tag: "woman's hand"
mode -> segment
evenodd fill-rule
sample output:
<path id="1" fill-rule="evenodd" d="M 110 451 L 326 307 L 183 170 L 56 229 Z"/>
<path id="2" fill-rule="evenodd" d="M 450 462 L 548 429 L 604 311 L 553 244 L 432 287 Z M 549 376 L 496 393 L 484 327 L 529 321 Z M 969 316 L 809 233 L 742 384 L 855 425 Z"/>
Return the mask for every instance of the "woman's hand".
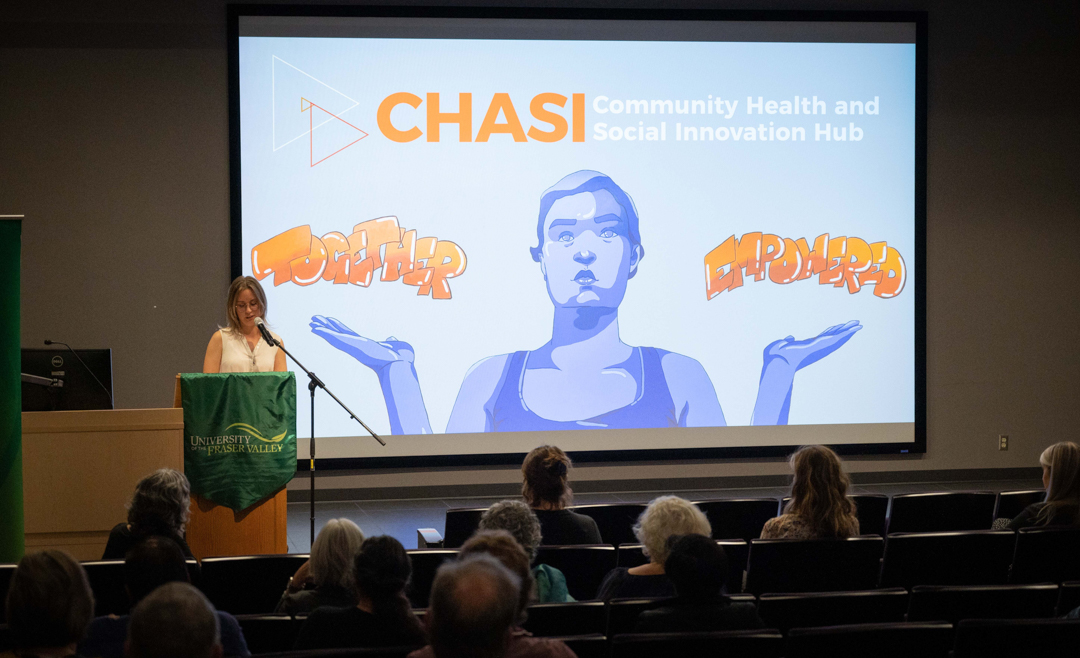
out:
<path id="1" fill-rule="evenodd" d="M 768 345 L 764 351 L 765 366 L 777 359 L 792 367 L 793 372 L 812 364 L 837 350 L 857 332 L 863 328 L 859 321 L 851 321 L 844 324 L 830 327 L 814 337 L 796 341 L 792 335 Z"/>
<path id="2" fill-rule="evenodd" d="M 396 362 L 414 363 L 414 350 L 408 343 L 389 337 L 386 341 L 380 342 L 361 336 L 338 320 L 323 316 L 315 315 L 309 325 L 313 333 L 321 337 L 334 347 L 348 354 L 370 368 L 378 371 Z"/>
<path id="3" fill-rule="evenodd" d="M 288 583 L 288 590 L 295 593 L 306 588 L 305 587 L 313 582 L 310 573 L 310 559 L 302 564 Z"/>

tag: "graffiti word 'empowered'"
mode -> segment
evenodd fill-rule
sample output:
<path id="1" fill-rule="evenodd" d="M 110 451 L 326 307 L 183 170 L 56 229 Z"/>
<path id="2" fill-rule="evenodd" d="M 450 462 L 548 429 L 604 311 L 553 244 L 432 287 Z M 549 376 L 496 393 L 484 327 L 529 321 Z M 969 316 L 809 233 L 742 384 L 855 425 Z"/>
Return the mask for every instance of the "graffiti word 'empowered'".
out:
<path id="1" fill-rule="evenodd" d="M 460 276 L 466 268 L 466 254 L 457 244 L 432 237 L 417 238 L 417 232 L 399 227 L 397 218 L 390 216 L 371 220 L 355 225 L 350 235 L 332 231 L 320 237 L 312 235 L 309 225 L 293 228 L 255 246 L 251 253 L 253 274 L 259 281 L 273 273 L 275 287 L 290 282 L 304 287 L 321 280 L 367 287 L 371 284 L 376 270 L 381 270 L 380 281 L 401 281 L 407 285 L 418 286 L 418 295 L 430 295 L 435 299 L 451 299 L 451 292 L 448 279 Z"/>
<path id="2" fill-rule="evenodd" d="M 874 284 L 874 295 L 884 298 L 894 298 L 903 290 L 906 280 L 905 263 L 899 251 L 883 242 L 869 243 L 857 237 L 830 237 L 826 234 L 816 237 L 812 249 L 804 238 L 794 240 L 760 232 L 751 232 L 738 239 L 733 235 L 705 256 L 707 300 L 726 290 L 733 290 L 743 285 L 744 276 L 752 276 L 757 282 L 768 276 L 774 283 L 785 284 L 819 275 L 819 284 L 830 284 L 836 287 L 847 286 L 849 293 L 855 294 L 868 284 Z"/>

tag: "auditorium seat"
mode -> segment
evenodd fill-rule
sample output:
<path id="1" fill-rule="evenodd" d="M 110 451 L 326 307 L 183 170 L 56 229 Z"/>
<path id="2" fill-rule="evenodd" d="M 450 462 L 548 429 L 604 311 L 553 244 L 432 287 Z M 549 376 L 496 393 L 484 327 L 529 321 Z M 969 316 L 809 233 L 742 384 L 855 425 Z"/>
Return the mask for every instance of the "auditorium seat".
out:
<path id="1" fill-rule="evenodd" d="M 741 540 L 717 540 L 717 544 L 721 546 L 724 550 L 729 562 L 729 574 L 726 588 L 728 593 L 739 593 L 742 587 L 743 573 L 746 567 L 746 561 L 749 549 L 748 543 Z M 643 554 L 641 544 L 623 544 L 618 547 L 617 554 L 617 566 L 621 568 L 630 568 L 644 564 L 649 561 Z"/>
<path id="2" fill-rule="evenodd" d="M 455 549 L 416 549 L 407 551 L 411 562 L 412 574 L 407 594 L 413 608 L 426 608 L 436 571 L 447 560 L 451 560 L 457 557 L 459 551 Z"/>
<path id="3" fill-rule="evenodd" d="M 420 648 L 419 646 L 409 646 L 405 647 L 387 647 L 358 649 L 328 649 L 288 651 L 266 654 L 262 654 L 262 658 L 406 658 L 408 654 Z"/>
<path id="4" fill-rule="evenodd" d="M 596 545 L 541 546 L 534 564 L 546 564 L 562 571 L 566 578 L 568 592 L 578 601 L 591 600 L 595 598 L 600 585 L 608 572 L 616 567 L 616 551 L 613 546 L 606 544 Z"/>
<path id="5" fill-rule="evenodd" d="M 885 536 L 889 501 L 889 496 L 882 494 L 858 494 L 848 496 L 856 505 L 856 512 L 860 527 L 860 534 Z M 790 500 L 790 497 L 784 497 L 781 501 L 781 512 Z"/>
<path id="6" fill-rule="evenodd" d="M 488 508 L 469 508 L 467 509 L 450 509 L 446 511 L 442 545 L 446 548 L 460 548 L 472 535 L 478 529 L 481 515 Z"/>
<path id="7" fill-rule="evenodd" d="M 307 617 L 294 619 L 286 615 L 235 615 L 243 632 L 248 648 L 252 654 L 261 654 L 285 651 L 293 647 L 300 628 Z"/>
<path id="8" fill-rule="evenodd" d="M 573 507 L 572 511 L 592 517 L 596 522 L 604 543 L 615 545 L 626 543 L 634 543 L 638 541 L 633 532 L 632 528 L 640 514 L 644 511 L 646 505 L 642 503 L 620 503 L 616 504 L 606 504 L 586 505 Z"/>
<path id="9" fill-rule="evenodd" d="M 607 603 L 606 635 L 612 637 L 633 632 L 637 619 L 641 612 L 661 606 L 668 598 L 628 598 L 624 599 L 613 599 Z M 756 599 L 753 595 L 745 594 L 736 594 L 729 597 L 732 602 L 747 603 L 754 603 Z"/>
<path id="10" fill-rule="evenodd" d="M 814 628 L 795 628 L 790 630 L 787 636 L 787 658 L 863 658 L 870 655 L 876 658 L 946 658 L 952 646 L 953 626 L 948 623 L 919 623 L 903 622 L 897 623 L 848 625 Z"/>
<path id="11" fill-rule="evenodd" d="M 783 637 L 778 631 L 767 629 L 700 633 L 625 634 L 612 638 L 611 658 L 655 658 L 659 656 L 676 656 L 680 658 L 715 658 L 719 656 L 738 656 L 744 658 L 780 658 L 783 648 Z"/>
<path id="12" fill-rule="evenodd" d="M 889 534 L 904 532 L 939 532 L 990 529 L 997 495 L 990 492 L 950 492 L 946 493 L 919 493 L 894 495 L 891 500 L 887 530 Z"/>
<path id="13" fill-rule="evenodd" d="M 1001 492 L 997 494 L 996 502 L 993 517 L 995 519 L 1001 518 L 1014 519 L 1029 505 L 1043 501 L 1046 496 L 1046 491 L 1042 489 L 1032 489 L 1028 490 L 1022 490 Z"/>
<path id="14" fill-rule="evenodd" d="M 792 594 L 762 594 L 758 601 L 758 613 L 768 627 L 778 629 L 785 633 L 792 628 L 827 626 L 843 624 L 891 623 L 904 621 L 909 599 L 907 591 L 902 588 L 841 592 L 823 592 Z"/>
<path id="15" fill-rule="evenodd" d="M 1073 655 L 1080 643 L 1080 620 L 1047 619 L 1043 620 L 964 620 L 957 625 L 954 652 L 955 658 L 1044 658 Z"/>
<path id="16" fill-rule="evenodd" d="M 887 539 L 882 570 L 881 587 L 910 587 L 918 585 L 999 585 L 1007 582 L 1015 541 L 1014 531 L 982 531 L 897 534 L 890 534 Z"/>
<path id="17" fill-rule="evenodd" d="M 1067 614 L 1072 610 L 1080 606 L 1080 581 L 1062 583 L 1056 612 L 1057 616 L 1063 616 Z"/>
<path id="18" fill-rule="evenodd" d="M 12 563 L 0 564 L 0 602 L 5 601 L 11 578 L 17 565 Z"/>
<path id="19" fill-rule="evenodd" d="M 574 636 L 604 634 L 606 623 L 606 613 L 604 601 L 584 601 L 569 603 L 547 603 L 530 605 L 527 611 L 528 615 L 523 628 L 536 636 L 557 636 L 570 635 Z"/>
<path id="20" fill-rule="evenodd" d="M 13 650 L 13 641 L 9 627 L 5 624 L 0 624 L 0 653 L 5 653 Z M 6 591 L 4 591 L 5 598 L 6 600 Z"/>
<path id="21" fill-rule="evenodd" d="M 300 566 L 308 559 L 308 555 L 251 555 L 247 556 L 213 557 L 203 559 L 201 564 L 204 592 L 217 609 L 234 614 L 268 614 L 273 612 L 289 580 Z"/>
<path id="22" fill-rule="evenodd" d="M 779 514 L 779 501 L 774 498 L 748 498 L 746 499 L 737 499 L 701 501 L 695 503 L 706 515 L 711 525 L 713 539 L 741 539 L 746 541 L 759 538 L 765 522 Z"/>
<path id="23" fill-rule="evenodd" d="M 1051 584 L 1030 585 L 965 586 L 961 587 L 939 586 L 917 586 L 912 588 L 908 619 L 912 621 L 948 621 L 954 623 L 964 619 L 993 619 L 1048 618 L 1054 616 L 1056 605 L 1059 597 L 1058 586 Z"/>
<path id="24" fill-rule="evenodd" d="M 1017 534 L 1011 577 L 1011 582 L 1018 583 L 1060 582 L 1080 579 L 1080 529 L 1072 528 L 1047 528 L 1022 528 Z"/>
<path id="25" fill-rule="evenodd" d="M 574 653 L 579 658 L 609 658 L 608 642 L 606 637 L 602 635 L 590 634 L 591 635 L 560 636 L 552 638 L 564 642 Z"/>
<path id="26" fill-rule="evenodd" d="M 124 615 L 129 612 L 130 604 L 124 582 L 124 560 L 109 560 L 107 561 L 90 561 L 82 563 L 94 595 L 96 616 L 115 615 Z"/>
<path id="27" fill-rule="evenodd" d="M 876 536 L 863 536 L 844 539 L 812 540 L 807 541 L 780 539 L 756 539 L 751 541 L 747 567 L 746 591 L 757 595 L 765 592 L 784 593 L 873 589 L 877 585 L 884 540 Z"/>

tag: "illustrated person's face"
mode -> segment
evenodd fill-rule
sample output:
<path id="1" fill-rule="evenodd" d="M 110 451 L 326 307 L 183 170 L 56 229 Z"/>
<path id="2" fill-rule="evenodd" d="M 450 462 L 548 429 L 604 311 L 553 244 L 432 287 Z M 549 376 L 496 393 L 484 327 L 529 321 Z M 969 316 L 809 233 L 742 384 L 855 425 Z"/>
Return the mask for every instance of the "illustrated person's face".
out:
<path id="1" fill-rule="evenodd" d="M 540 263 L 544 273 L 550 298 L 557 307 L 594 307 L 615 308 L 620 304 L 625 294 L 627 280 L 636 268 L 640 255 L 640 248 L 632 245 L 628 237 L 627 220 L 621 208 L 609 192 L 600 190 L 596 192 L 585 192 L 560 198 L 551 207 L 544 221 L 544 240 Z"/>
<path id="2" fill-rule="evenodd" d="M 263 310 L 256 297 L 250 289 L 245 289 L 238 294 L 235 303 L 235 309 L 242 327 L 249 328 L 253 326 L 255 317 L 262 317 Z"/>

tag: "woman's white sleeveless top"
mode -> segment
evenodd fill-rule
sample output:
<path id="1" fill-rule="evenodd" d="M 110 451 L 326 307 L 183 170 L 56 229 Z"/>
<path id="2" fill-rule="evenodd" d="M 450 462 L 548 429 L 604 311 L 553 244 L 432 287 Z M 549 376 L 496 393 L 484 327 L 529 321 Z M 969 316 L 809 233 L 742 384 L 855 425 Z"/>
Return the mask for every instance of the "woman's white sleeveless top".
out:
<path id="1" fill-rule="evenodd" d="M 275 361 L 279 348 L 268 344 L 261 338 L 256 344 L 255 349 L 251 349 L 246 338 L 238 332 L 226 328 L 220 330 L 222 341 L 222 352 L 219 372 L 223 373 L 238 372 L 270 372 L 274 370 Z M 271 330 L 271 334 L 277 341 L 281 338 Z"/>

